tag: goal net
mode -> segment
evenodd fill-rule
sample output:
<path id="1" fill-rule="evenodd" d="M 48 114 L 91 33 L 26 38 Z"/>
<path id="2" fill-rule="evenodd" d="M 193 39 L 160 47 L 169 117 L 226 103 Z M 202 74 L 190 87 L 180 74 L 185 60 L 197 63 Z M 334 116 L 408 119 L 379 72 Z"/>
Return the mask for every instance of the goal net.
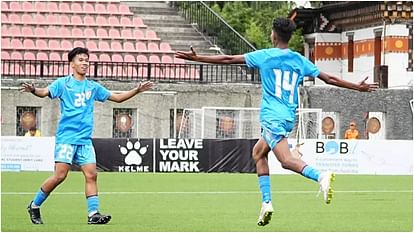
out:
<path id="1" fill-rule="evenodd" d="M 199 138 L 208 139 L 231 138 L 240 138 L 251 139 L 259 138 L 261 133 L 261 129 L 259 121 L 259 108 L 218 107 L 203 107 L 199 109 L 185 109 L 184 108 L 178 135 L 179 138 Z M 298 109 L 297 114 L 295 127 L 289 137 L 301 139 L 319 138 L 321 134 L 321 109 Z"/>

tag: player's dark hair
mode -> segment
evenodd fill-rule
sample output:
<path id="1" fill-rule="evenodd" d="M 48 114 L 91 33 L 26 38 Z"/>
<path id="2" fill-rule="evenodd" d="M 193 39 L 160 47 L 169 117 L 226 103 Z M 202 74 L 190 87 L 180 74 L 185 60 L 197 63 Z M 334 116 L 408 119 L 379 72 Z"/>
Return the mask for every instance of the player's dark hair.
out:
<path id="1" fill-rule="evenodd" d="M 273 21 L 272 30 L 276 32 L 278 36 L 278 39 L 282 41 L 283 42 L 288 43 L 292 35 L 292 34 L 296 28 L 296 24 L 291 20 L 287 18 L 275 18 Z"/>
<path id="2" fill-rule="evenodd" d="M 88 57 L 89 59 L 89 50 L 87 48 L 77 47 L 73 49 L 68 53 L 68 61 L 71 62 L 72 62 L 75 56 L 79 54 L 86 54 Z"/>

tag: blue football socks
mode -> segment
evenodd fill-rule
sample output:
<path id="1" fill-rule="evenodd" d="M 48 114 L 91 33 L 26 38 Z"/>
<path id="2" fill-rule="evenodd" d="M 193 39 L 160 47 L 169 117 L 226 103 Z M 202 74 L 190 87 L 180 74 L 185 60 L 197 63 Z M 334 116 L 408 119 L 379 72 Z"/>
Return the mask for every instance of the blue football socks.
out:
<path id="1" fill-rule="evenodd" d="M 87 198 L 88 214 L 90 216 L 98 212 L 99 204 L 99 199 L 97 195 L 92 195 L 94 196 L 88 196 Z"/>
<path id="2" fill-rule="evenodd" d="M 313 180 L 317 182 L 318 182 L 320 174 L 320 172 L 316 169 L 308 165 L 305 165 L 305 166 L 302 171 L 302 174 L 303 176 Z"/>
<path id="3" fill-rule="evenodd" d="M 259 176 L 259 184 L 262 195 L 262 202 L 270 202 L 271 200 L 270 182 L 270 178 L 269 175 L 262 175 L 264 176 Z"/>
<path id="4" fill-rule="evenodd" d="M 47 198 L 49 194 L 50 193 L 45 193 L 40 187 L 40 189 L 36 194 L 33 200 L 32 208 L 33 207 L 40 207 L 42 204 Z"/>

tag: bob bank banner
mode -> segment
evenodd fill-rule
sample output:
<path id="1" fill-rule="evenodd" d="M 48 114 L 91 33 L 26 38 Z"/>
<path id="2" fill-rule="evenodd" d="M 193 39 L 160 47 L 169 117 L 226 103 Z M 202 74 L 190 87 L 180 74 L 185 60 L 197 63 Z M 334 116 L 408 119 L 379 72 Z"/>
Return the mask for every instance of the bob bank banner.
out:
<path id="1" fill-rule="evenodd" d="M 96 154 L 98 170 L 103 171 L 136 173 L 151 172 L 230 172 L 255 173 L 255 164 L 251 157 L 251 152 L 257 140 L 253 139 L 141 139 L 134 138 L 128 139 L 95 138 L 93 142 Z M 413 140 L 307 140 L 301 147 L 302 159 L 309 164 L 323 171 L 330 170 L 338 174 L 367 174 L 390 175 L 413 175 Z M 6 137 L 1 137 L 1 165 L 2 171 L 53 171 L 54 137 L 41 137 L 37 138 L 19 137 Z M 289 174 L 294 173 L 282 168 L 272 152 L 268 156 L 270 174 Z M 291 139 L 288 146 L 293 149 L 297 140 Z"/>

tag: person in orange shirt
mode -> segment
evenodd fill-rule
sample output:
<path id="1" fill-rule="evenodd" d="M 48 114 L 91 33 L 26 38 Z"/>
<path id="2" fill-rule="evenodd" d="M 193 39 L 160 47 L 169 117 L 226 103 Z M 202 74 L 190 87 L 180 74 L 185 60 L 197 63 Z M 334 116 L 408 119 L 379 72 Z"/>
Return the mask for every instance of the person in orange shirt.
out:
<path id="1" fill-rule="evenodd" d="M 355 121 L 351 121 L 349 127 L 349 128 L 350 129 L 346 130 L 345 135 L 345 139 L 359 139 L 359 132 L 356 127 L 356 123 Z"/>

